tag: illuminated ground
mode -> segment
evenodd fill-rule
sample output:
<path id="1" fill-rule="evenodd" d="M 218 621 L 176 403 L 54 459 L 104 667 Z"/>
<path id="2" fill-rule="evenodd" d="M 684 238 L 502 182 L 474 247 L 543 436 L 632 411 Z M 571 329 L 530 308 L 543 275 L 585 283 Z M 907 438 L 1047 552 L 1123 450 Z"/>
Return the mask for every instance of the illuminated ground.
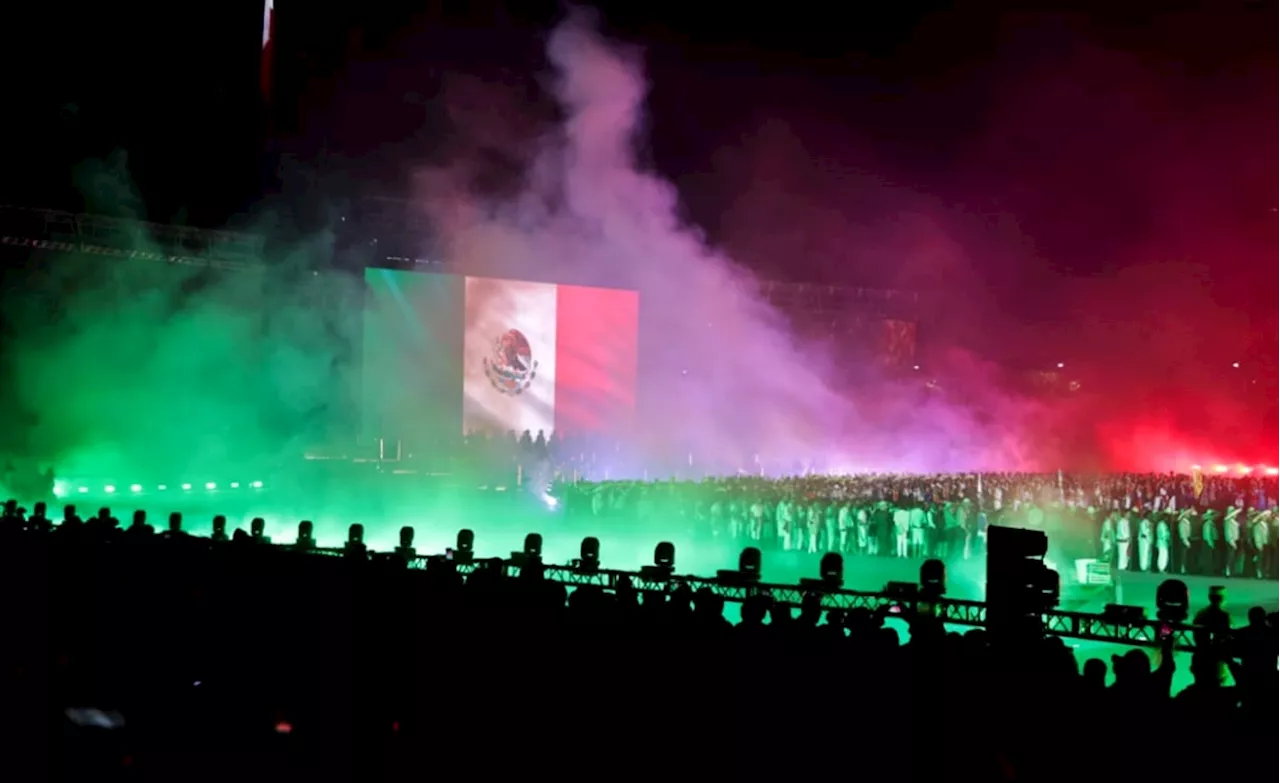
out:
<path id="1" fill-rule="evenodd" d="M 480 491 L 474 483 L 463 485 L 445 479 L 367 474 L 356 480 L 348 469 L 339 476 L 314 472 L 306 477 L 256 479 L 250 476 L 220 481 L 187 480 L 171 484 L 113 483 L 116 479 L 70 479 L 59 483 L 60 503 L 74 502 L 85 518 L 105 504 L 124 526 L 135 509 L 147 509 L 152 525 L 161 530 L 170 511 L 182 512 L 188 532 L 207 534 L 214 514 L 226 514 L 230 528 L 247 528 L 252 517 L 263 516 L 268 536 L 280 544 L 293 541 L 299 520 L 311 519 L 320 546 L 339 546 L 346 538 L 348 525 L 358 521 L 366 527 L 366 542 L 375 551 L 394 548 L 401 526 L 414 527 L 418 552 L 437 553 L 453 546 L 459 528 L 473 529 L 478 556 L 502 556 L 521 549 L 524 537 L 532 531 L 542 534 L 545 560 L 562 564 L 577 556 L 582 538 L 591 534 L 600 539 L 602 563 L 607 567 L 631 570 L 652 562 L 654 544 L 665 539 L 677 547 L 677 572 L 707 576 L 736 565 L 738 543 L 705 541 L 680 525 L 644 527 L 615 520 L 575 519 L 526 490 Z M 845 586 L 859 590 L 879 590 L 891 581 L 916 582 L 919 563 L 877 558 L 846 558 Z M 765 581 L 793 584 L 800 578 L 818 576 L 818 555 L 766 552 L 763 567 Z M 1250 605 L 1276 610 L 1277 583 L 1230 579 L 1229 606 L 1241 620 Z M 951 597 L 980 600 L 984 597 L 982 563 L 973 562 L 951 567 L 947 590 Z M 1124 582 L 1123 603 L 1146 607 L 1153 617 L 1157 575 L 1129 575 Z M 1107 643 L 1071 640 L 1080 660 L 1123 653 L 1126 648 Z M 1195 612 L 1202 605 L 1210 585 L 1224 580 L 1188 577 Z M 1179 653 L 1177 687 L 1189 684 L 1188 657 Z M 1097 612 L 1114 598 L 1100 594 L 1079 610 Z M 736 620 L 737 606 L 729 607 L 729 615 Z M 905 639 L 905 624 L 894 623 Z"/>

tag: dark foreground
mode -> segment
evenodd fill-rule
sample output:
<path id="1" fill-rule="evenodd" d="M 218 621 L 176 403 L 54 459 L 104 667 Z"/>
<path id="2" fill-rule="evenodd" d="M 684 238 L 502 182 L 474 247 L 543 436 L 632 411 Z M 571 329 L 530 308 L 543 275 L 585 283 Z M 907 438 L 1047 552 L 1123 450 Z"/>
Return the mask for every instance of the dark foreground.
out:
<path id="1" fill-rule="evenodd" d="M 472 576 L 465 582 L 446 565 L 411 571 L 393 559 L 348 559 L 302 554 L 247 541 L 217 544 L 190 537 L 129 536 L 103 531 L 36 533 L 8 528 L 0 545 L 0 579 L 4 579 L 4 700 L 13 779 L 226 780 L 230 775 L 256 779 L 366 780 L 440 775 L 719 776 L 764 779 L 816 774 L 876 780 L 936 779 L 944 775 L 979 780 L 1124 779 L 1151 774 L 1188 781 L 1233 770 L 1276 778 L 1275 643 L 1197 653 L 1197 685 L 1170 699 L 1172 657 L 1133 652 L 1109 689 L 1090 664 L 1084 675 L 1060 640 L 994 645 L 984 633 L 948 634 L 925 617 L 914 620 L 906 646 L 871 614 L 790 617 L 762 605 L 743 607 L 741 625 L 730 626 L 713 596 L 574 592 L 533 577 Z M 1215 672 L 1228 660 L 1251 671 L 1239 688 L 1217 688 Z M 1227 757 L 1199 749 L 1192 737 L 1231 738 Z"/>

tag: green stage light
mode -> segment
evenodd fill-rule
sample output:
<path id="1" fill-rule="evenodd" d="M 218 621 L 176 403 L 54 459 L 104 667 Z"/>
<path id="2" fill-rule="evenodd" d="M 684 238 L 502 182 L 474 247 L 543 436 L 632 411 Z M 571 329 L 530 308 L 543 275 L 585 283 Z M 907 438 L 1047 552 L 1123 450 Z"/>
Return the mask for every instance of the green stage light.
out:
<path id="1" fill-rule="evenodd" d="M 142 491 L 142 486 L 138 484 L 134 484 L 130 486 L 130 491 L 136 493 Z"/>
<path id="2" fill-rule="evenodd" d="M 256 489 L 261 489 L 263 486 L 263 481 L 253 481 L 250 486 Z"/>
<path id="3" fill-rule="evenodd" d="M 163 491 L 167 490 L 167 486 L 162 484 L 162 485 L 157 486 L 159 491 Z"/>
<path id="4" fill-rule="evenodd" d="M 237 482 L 233 482 L 229 485 L 231 489 L 238 489 L 241 485 Z"/>
<path id="5" fill-rule="evenodd" d="M 188 490 L 188 491 L 192 489 L 192 485 L 188 483 L 186 483 L 182 484 L 182 490 Z"/>
<path id="6" fill-rule="evenodd" d="M 79 493 L 86 493 L 89 491 L 87 487 L 79 487 L 78 490 Z"/>
<path id="7" fill-rule="evenodd" d="M 217 487 L 216 483 L 212 482 L 205 483 L 205 490 L 215 490 Z"/>
<path id="8" fill-rule="evenodd" d="M 116 491 L 116 487 L 112 485 L 108 485 L 104 487 L 104 491 L 108 494 L 114 493 Z"/>

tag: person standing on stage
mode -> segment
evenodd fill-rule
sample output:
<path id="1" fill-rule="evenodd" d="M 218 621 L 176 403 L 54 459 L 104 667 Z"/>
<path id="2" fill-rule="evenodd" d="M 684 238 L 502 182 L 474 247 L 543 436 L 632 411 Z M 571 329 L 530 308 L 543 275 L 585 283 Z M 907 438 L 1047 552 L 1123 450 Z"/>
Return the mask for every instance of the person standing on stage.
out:
<path id="1" fill-rule="evenodd" d="M 1252 566 L 1248 571 L 1248 575 L 1260 579 L 1267 577 L 1266 560 L 1266 554 L 1269 544 L 1270 527 L 1268 517 L 1275 512 L 1260 512 L 1251 520 L 1249 533 L 1253 547 L 1253 559 Z"/>
<path id="2" fill-rule="evenodd" d="M 1181 575 L 1186 575 L 1194 572 L 1195 565 L 1196 541 L 1198 526 L 1195 517 L 1195 512 L 1193 508 L 1185 508 L 1179 514 L 1177 524 L 1177 535 L 1175 540 L 1174 557 L 1175 562 L 1174 573 Z"/>
<path id="3" fill-rule="evenodd" d="M 1144 508 L 1138 524 L 1137 542 L 1138 570 L 1145 573 L 1151 571 L 1154 540 L 1154 531 L 1152 521 L 1150 517 L 1150 511 Z"/>
<path id="4" fill-rule="evenodd" d="M 761 540 L 763 533 L 764 509 L 764 504 L 758 496 L 751 504 L 749 509 L 750 525 L 750 538 L 757 543 Z"/>
<path id="5" fill-rule="evenodd" d="M 894 507 L 893 514 L 894 544 L 894 556 L 903 559 L 908 558 L 909 552 L 910 510 L 899 504 Z"/>
<path id="6" fill-rule="evenodd" d="M 812 554 L 819 551 L 818 546 L 822 522 L 820 505 L 816 502 L 807 503 L 806 513 L 805 537 L 806 551 Z"/>
<path id="7" fill-rule="evenodd" d="M 1226 511 L 1223 528 L 1223 549 L 1222 568 L 1224 575 L 1228 577 L 1237 576 L 1243 569 L 1243 555 L 1241 535 L 1240 507 L 1234 506 Z"/>
<path id="8" fill-rule="evenodd" d="M 1221 574 L 1221 567 L 1219 547 L 1220 532 L 1218 526 L 1217 513 L 1212 509 L 1207 509 L 1202 516 L 1201 529 L 1199 574 L 1216 576 Z"/>
<path id="9" fill-rule="evenodd" d="M 1118 516 L 1116 527 L 1117 569 L 1122 572 L 1130 570 L 1131 545 L 1133 534 L 1133 526 L 1129 513 L 1123 513 Z"/>
<path id="10" fill-rule="evenodd" d="M 1161 513 L 1155 531 L 1156 568 L 1159 573 L 1164 574 L 1168 573 L 1170 565 L 1170 549 L 1172 536 L 1167 513 Z"/>
<path id="11" fill-rule="evenodd" d="M 908 556 L 914 559 L 924 558 L 925 553 L 925 533 L 927 521 L 927 513 L 925 507 L 921 504 L 917 503 L 910 509 L 909 516 L 910 539 Z"/>
<path id="12" fill-rule="evenodd" d="M 1116 532 L 1115 527 L 1114 512 L 1105 517 L 1102 523 L 1100 535 L 1100 558 L 1102 562 L 1107 563 L 1113 562 L 1115 555 Z"/>
<path id="13" fill-rule="evenodd" d="M 794 511 L 793 505 L 789 498 L 785 496 L 777 504 L 776 521 L 777 537 L 784 551 L 790 551 L 792 547 L 791 530 Z"/>
<path id="14" fill-rule="evenodd" d="M 878 556 L 887 554 L 883 546 L 886 535 L 885 531 L 890 527 L 891 519 L 887 509 L 887 503 L 882 500 L 876 502 L 868 511 L 868 553 Z"/>
<path id="15" fill-rule="evenodd" d="M 872 537 L 870 533 L 871 516 L 870 511 L 866 504 L 862 503 L 857 506 L 855 515 L 856 533 L 856 546 L 858 554 L 866 555 L 871 553 L 870 549 Z"/>
<path id="16" fill-rule="evenodd" d="M 855 524 L 854 519 L 854 512 L 850 501 L 846 499 L 841 503 L 837 513 L 838 543 L 838 551 L 845 554 L 850 553 L 851 537 L 854 533 L 853 528 Z"/>

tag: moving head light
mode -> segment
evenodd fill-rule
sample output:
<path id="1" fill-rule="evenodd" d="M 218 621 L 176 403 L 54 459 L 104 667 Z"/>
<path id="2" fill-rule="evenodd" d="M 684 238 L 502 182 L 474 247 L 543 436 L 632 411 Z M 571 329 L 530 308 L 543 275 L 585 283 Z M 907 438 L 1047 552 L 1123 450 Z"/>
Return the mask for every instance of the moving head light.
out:
<path id="1" fill-rule="evenodd" d="M 454 562 L 460 564 L 470 564 L 474 558 L 474 543 L 475 535 L 473 531 L 469 529 L 460 529 L 457 535 L 455 547 L 450 558 Z"/>
<path id="2" fill-rule="evenodd" d="M 742 550 L 739 557 L 738 570 L 718 570 L 716 576 L 718 583 L 735 586 L 757 584 L 761 579 L 762 558 L 761 551 L 755 547 L 747 547 Z"/>
<path id="3" fill-rule="evenodd" d="M 598 571 L 600 566 L 600 543 L 597 537 L 591 536 L 583 539 L 580 546 L 580 557 L 570 562 L 571 567 L 582 573 L 592 573 Z"/>
<path id="4" fill-rule="evenodd" d="M 670 542 L 665 541 L 659 543 L 655 548 L 653 565 L 641 567 L 640 574 L 642 578 L 651 581 L 663 581 L 668 579 L 674 574 L 675 564 L 675 546 Z"/>
<path id="5" fill-rule="evenodd" d="M 512 552 L 510 560 L 513 564 L 522 568 L 533 565 L 540 565 L 542 561 L 542 536 L 537 533 L 529 533 L 525 538 L 522 552 Z"/>

